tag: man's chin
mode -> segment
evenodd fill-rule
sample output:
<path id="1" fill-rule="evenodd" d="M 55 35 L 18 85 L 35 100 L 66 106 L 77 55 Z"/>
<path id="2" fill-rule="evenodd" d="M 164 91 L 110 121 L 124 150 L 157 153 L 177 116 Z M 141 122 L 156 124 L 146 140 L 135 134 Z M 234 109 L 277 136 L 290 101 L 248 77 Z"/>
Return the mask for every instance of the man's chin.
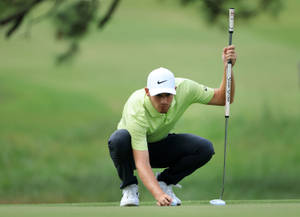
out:
<path id="1" fill-rule="evenodd" d="M 165 114 L 168 112 L 168 109 L 164 109 L 160 110 L 160 113 Z"/>
<path id="2" fill-rule="evenodd" d="M 170 107 L 168 106 L 163 106 L 161 107 L 160 107 L 158 111 L 159 111 L 159 113 L 163 114 L 167 113 Z"/>

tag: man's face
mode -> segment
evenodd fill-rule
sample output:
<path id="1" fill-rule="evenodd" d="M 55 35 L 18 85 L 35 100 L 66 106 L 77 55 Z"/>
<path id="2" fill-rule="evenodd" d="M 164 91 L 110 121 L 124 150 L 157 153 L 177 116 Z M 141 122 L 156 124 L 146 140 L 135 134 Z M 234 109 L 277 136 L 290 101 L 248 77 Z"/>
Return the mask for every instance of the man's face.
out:
<path id="1" fill-rule="evenodd" d="M 148 97 L 149 97 L 152 104 L 155 109 L 160 113 L 167 113 L 172 103 L 174 95 L 169 93 L 162 93 L 154 96 L 150 96 L 148 88 L 145 88 L 146 93 Z"/>

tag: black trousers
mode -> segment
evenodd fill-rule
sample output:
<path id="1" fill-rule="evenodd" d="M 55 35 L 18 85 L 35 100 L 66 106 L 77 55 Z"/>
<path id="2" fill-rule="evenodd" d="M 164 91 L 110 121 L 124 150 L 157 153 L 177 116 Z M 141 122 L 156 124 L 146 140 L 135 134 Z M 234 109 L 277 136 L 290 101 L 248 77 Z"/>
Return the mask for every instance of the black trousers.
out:
<path id="1" fill-rule="evenodd" d="M 148 147 L 150 162 L 152 168 L 166 168 L 158 177 L 158 181 L 163 181 L 167 184 L 176 184 L 184 178 L 192 173 L 197 169 L 203 166 L 211 159 L 214 152 L 213 146 L 211 142 L 198 136 L 191 134 L 170 134 L 164 139 L 154 143 L 149 143 Z M 129 185 L 138 183 L 137 179 L 134 175 L 134 170 L 136 169 L 133 157 L 131 142 L 131 137 L 128 131 L 123 129 L 114 132 L 109 139 L 108 144 L 110 155 L 117 170 L 119 176 L 122 182 L 120 186 L 121 189 Z"/>

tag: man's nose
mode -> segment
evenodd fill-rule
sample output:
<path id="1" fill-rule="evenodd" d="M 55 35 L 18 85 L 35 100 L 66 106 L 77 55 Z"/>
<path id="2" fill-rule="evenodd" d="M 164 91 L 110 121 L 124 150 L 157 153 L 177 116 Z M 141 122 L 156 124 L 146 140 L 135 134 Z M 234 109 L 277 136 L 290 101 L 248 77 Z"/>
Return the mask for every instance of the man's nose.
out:
<path id="1" fill-rule="evenodd" d="M 161 102 L 162 104 L 166 104 L 167 102 L 167 98 L 168 97 L 165 96 L 161 97 Z"/>

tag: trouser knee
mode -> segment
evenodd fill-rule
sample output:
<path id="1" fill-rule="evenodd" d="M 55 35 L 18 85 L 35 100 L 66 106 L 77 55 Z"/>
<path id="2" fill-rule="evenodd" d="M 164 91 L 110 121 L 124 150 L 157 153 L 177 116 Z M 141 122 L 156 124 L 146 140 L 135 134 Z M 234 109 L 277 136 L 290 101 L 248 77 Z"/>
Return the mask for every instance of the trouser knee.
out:
<path id="1" fill-rule="evenodd" d="M 207 150 L 206 148 L 207 152 L 207 155 L 210 159 L 215 153 L 214 148 L 212 143 L 209 141 L 208 140 L 207 146 Z"/>
<path id="2" fill-rule="evenodd" d="M 203 145 L 203 140 L 201 146 L 202 146 L 200 150 L 197 150 L 197 154 L 199 155 L 199 163 L 202 165 L 208 162 L 212 157 L 215 153 L 213 145 L 209 140 L 205 140 L 205 142 Z"/>
<path id="3" fill-rule="evenodd" d="M 126 129 L 119 129 L 121 130 L 116 130 L 110 137 L 108 141 L 108 145 L 111 157 L 114 159 L 119 160 L 123 160 L 127 159 L 131 156 L 132 156 L 131 137 L 129 133 Z"/>

